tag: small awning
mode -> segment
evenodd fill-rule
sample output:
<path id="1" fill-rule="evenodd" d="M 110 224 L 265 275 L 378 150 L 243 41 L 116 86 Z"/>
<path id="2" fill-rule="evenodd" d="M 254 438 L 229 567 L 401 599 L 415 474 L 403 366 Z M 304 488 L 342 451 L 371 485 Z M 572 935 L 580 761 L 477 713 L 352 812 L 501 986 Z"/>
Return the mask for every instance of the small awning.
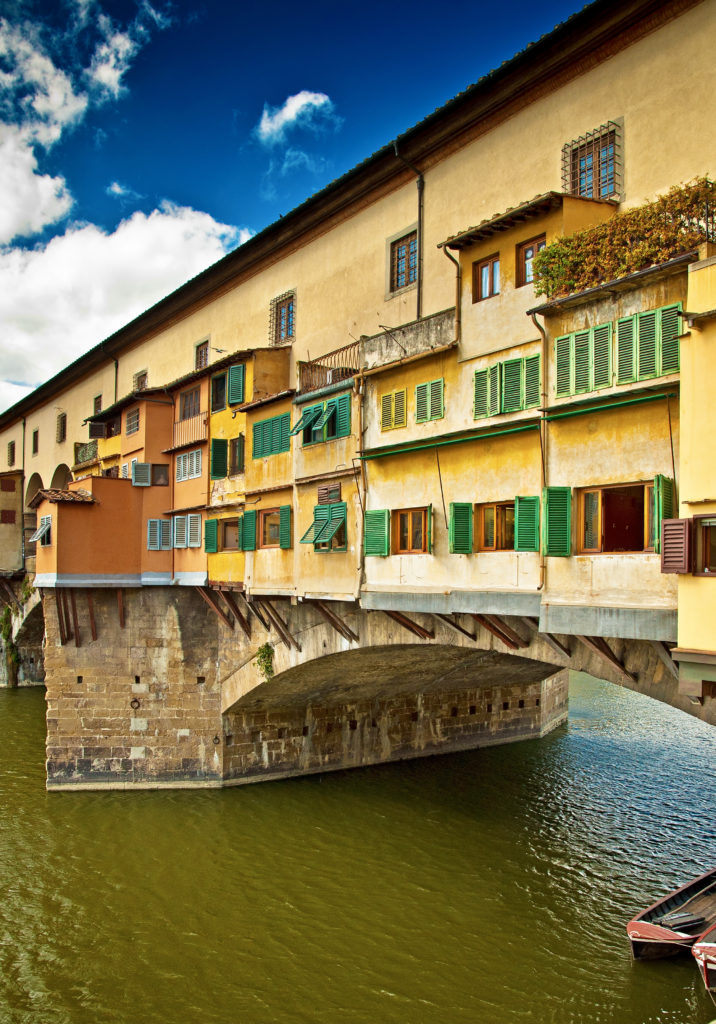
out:
<path id="1" fill-rule="evenodd" d="M 38 528 L 29 539 L 29 543 L 41 541 L 50 531 L 51 527 L 51 520 L 46 519 L 43 516 L 43 520 Z"/>
<path id="2" fill-rule="evenodd" d="M 313 406 L 302 414 L 298 421 L 290 431 L 290 436 L 294 436 L 303 430 L 313 426 L 318 418 L 322 416 L 323 409 L 320 407 Z"/>

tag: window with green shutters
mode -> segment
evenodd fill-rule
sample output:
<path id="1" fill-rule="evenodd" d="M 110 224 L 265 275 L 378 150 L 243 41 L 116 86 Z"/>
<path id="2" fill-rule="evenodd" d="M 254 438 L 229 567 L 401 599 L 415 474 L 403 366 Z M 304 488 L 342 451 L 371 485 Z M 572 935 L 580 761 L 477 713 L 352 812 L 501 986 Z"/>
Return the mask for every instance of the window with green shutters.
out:
<path id="1" fill-rule="evenodd" d="M 555 394 L 557 398 L 590 392 L 611 386 L 612 380 L 611 354 L 612 348 L 612 324 L 608 323 L 557 338 L 555 342 Z"/>
<path id="2" fill-rule="evenodd" d="M 256 548 L 256 530 L 257 514 L 255 508 L 244 512 L 242 521 L 241 540 L 242 550 L 247 551 L 254 551 Z"/>
<path id="3" fill-rule="evenodd" d="M 424 422 L 444 418 L 444 379 L 438 379 L 417 385 L 415 391 L 415 416 L 416 422 Z"/>
<path id="4" fill-rule="evenodd" d="M 253 425 L 252 448 L 252 458 L 261 458 L 280 453 L 290 451 L 290 413 L 286 413 L 258 422 Z"/>
<path id="5" fill-rule="evenodd" d="M 567 487 L 546 487 L 543 493 L 544 521 L 544 550 L 547 555 L 556 556 L 569 556 L 571 552 L 571 489 Z"/>
<path id="6" fill-rule="evenodd" d="M 474 419 L 539 407 L 541 400 L 541 356 L 537 354 L 532 356 L 509 359 L 475 371 L 474 375 L 473 413 Z"/>
<path id="7" fill-rule="evenodd" d="M 472 503 L 456 502 L 451 502 L 449 520 L 449 553 L 471 554 L 473 548 L 473 524 L 474 512 Z"/>
<path id="8" fill-rule="evenodd" d="M 279 506 L 279 547 L 282 549 L 290 549 L 292 545 L 291 540 L 291 514 L 292 510 L 290 505 Z"/>
<path id="9" fill-rule="evenodd" d="M 210 463 L 210 475 L 212 480 L 223 479 L 228 475 L 228 439 L 212 438 L 211 442 Z"/>
<path id="10" fill-rule="evenodd" d="M 390 510 L 384 509 L 380 510 L 366 510 L 364 518 L 364 548 L 366 556 L 386 556 L 390 554 Z"/>
<path id="11" fill-rule="evenodd" d="M 218 519 L 206 519 L 204 527 L 204 548 L 207 553 L 216 553 L 218 550 Z"/>
<path id="12" fill-rule="evenodd" d="M 302 442 L 304 447 L 310 445 L 319 443 L 350 435 L 351 431 L 351 397 L 349 393 L 329 399 L 324 403 L 305 407 L 299 419 L 290 432 L 291 436 L 302 432 Z"/>
<path id="13" fill-rule="evenodd" d="M 347 547 L 347 506 L 345 502 L 337 502 L 330 504 L 320 504 L 315 506 L 313 522 L 301 539 L 301 543 L 313 543 L 315 551 L 345 551 Z"/>
<path id="14" fill-rule="evenodd" d="M 576 513 L 578 517 L 576 537 L 579 552 L 586 554 L 637 552 L 661 552 L 661 522 L 672 518 L 676 502 L 674 480 L 658 474 L 651 483 L 630 483 L 586 488 L 577 492 Z"/>
<path id="15" fill-rule="evenodd" d="M 237 364 L 229 368 L 228 373 L 228 405 L 235 405 L 243 403 L 245 399 L 245 364 Z"/>
<path id="16" fill-rule="evenodd" d="M 501 364 L 497 363 L 476 371 L 474 375 L 474 394 L 473 415 L 475 419 L 496 415 L 500 412 L 501 390 Z"/>
<path id="17" fill-rule="evenodd" d="M 539 551 L 540 544 L 539 535 L 540 501 L 538 496 L 516 496 L 515 501 L 515 518 L 514 547 L 515 551 L 532 552 Z"/>
<path id="18" fill-rule="evenodd" d="M 630 317 L 620 319 L 617 323 L 617 384 L 628 383 L 678 372 L 680 366 L 679 357 L 680 303 L 636 314 Z"/>
<path id="19" fill-rule="evenodd" d="M 651 541 L 655 553 L 661 553 L 661 529 L 662 521 L 673 519 L 677 510 L 674 480 L 663 475 L 657 475 L 654 480 L 653 491 L 653 529 Z"/>

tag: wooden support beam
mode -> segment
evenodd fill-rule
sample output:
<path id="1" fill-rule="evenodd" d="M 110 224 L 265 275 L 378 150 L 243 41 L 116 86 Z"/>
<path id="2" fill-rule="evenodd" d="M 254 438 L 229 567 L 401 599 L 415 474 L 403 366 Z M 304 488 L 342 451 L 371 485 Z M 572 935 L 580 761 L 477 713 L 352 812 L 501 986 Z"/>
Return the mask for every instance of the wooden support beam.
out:
<path id="1" fill-rule="evenodd" d="M 60 643 L 63 647 L 67 641 L 67 632 L 64 619 L 62 603 L 61 591 L 58 589 L 55 590 L 55 600 L 58 622 L 58 626 L 60 638 Z"/>
<path id="2" fill-rule="evenodd" d="M 124 612 L 123 591 L 119 588 L 117 591 L 117 599 L 118 607 L 119 623 L 121 628 L 125 628 L 125 616 Z"/>
<path id="3" fill-rule="evenodd" d="M 232 630 L 234 629 L 233 619 L 230 618 L 221 606 L 218 599 L 214 593 L 209 591 L 203 587 L 198 586 L 194 588 L 200 595 L 206 603 L 219 618 L 222 621 Z"/>
<path id="4" fill-rule="evenodd" d="M 69 589 L 69 598 L 71 607 L 75 644 L 76 648 L 81 646 L 76 603 L 76 598 L 74 589 Z"/>
<path id="5" fill-rule="evenodd" d="M 523 649 L 529 647 L 529 641 L 525 640 L 520 634 L 511 627 L 500 617 L 496 615 L 483 616 L 488 619 L 507 637 L 519 648 Z"/>
<path id="6" fill-rule="evenodd" d="M 449 627 L 461 634 L 467 637 L 473 641 L 477 641 L 478 635 L 469 631 L 458 623 L 452 616 L 440 613 L 434 613 L 435 617 L 439 619 Z"/>
<path id="7" fill-rule="evenodd" d="M 539 631 L 539 624 L 538 620 L 531 617 L 524 616 L 520 616 L 521 621 L 529 628 L 535 631 L 539 640 L 543 641 L 556 652 L 571 659 L 571 653 L 568 647 L 559 640 L 553 634 Z"/>
<path id="8" fill-rule="evenodd" d="M 475 620 L 478 624 L 482 626 L 509 648 L 512 650 L 518 650 L 518 644 L 512 640 L 495 624 L 485 615 L 474 613 L 469 613 Z"/>
<path id="9" fill-rule="evenodd" d="M 637 676 L 629 672 L 611 649 L 604 638 L 600 637 L 589 637 L 579 635 L 578 639 L 582 641 L 588 648 L 599 655 L 606 660 L 622 674 L 633 682 L 637 682 Z"/>
<path id="10" fill-rule="evenodd" d="M 427 629 L 401 613 L 396 611 L 383 611 L 386 615 L 401 625 L 407 630 L 422 639 L 434 639 L 434 632 Z"/>
<path id="11" fill-rule="evenodd" d="M 97 635 L 93 601 L 93 596 L 91 590 L 87 590 L 86 594 L 91 635 L 93 641 L 97 641 Z"/>
<path id="12" fill-rule="evenodd" d="M 251 639 L 251 626 L 249 620 L 240 610 L 232 592 L 221 588 L 220 592 L 224 600 L 235 617 L 248 639 Z"/>
<path id="13" fill-rule="evenodd" d="M 266 598 L 260 598 L 261 608 L 275 627 L 285 645 L 288 647 L 292 646 L 301 653 L 302 647 L 289 631 L 288 626 L 276 610 Z"/>
<path id="14" fill-rule="evenodd" d="M 310 602 L 319 612 L 328 623 L 343 637 L 350 642 L 355 642 L 359 641 L 359 637 L 336 612 L 321 600 L 314 600 Z"/>
<path id="15" fill-rule="evenodd" d="M 678 681 L 679 677 L 679 669 L 672 658 L 669 649 L 662 641 L 652 640 L 650 643 L 658 657 L 674 678 Z"/>
<path id="16" fill-rule="evenodd" d="M 253 613 L 268 633 L 270 633 L 271 627 L 270 621 L 260 607 L 259 599 L 255 598 L 249 601 L 245 594 L 241 593 L 241 597 L 246 605 L 248 612 Z"/>
<path id="17" fill-rule="evenodd" d="M 20 605 L 14 591 L 5 578 L 0 578 L 0 582 L 7 595 L 9 603 L 19 610 L 20 609 Z"/>
<path id="18" fill-rule="evenodd" d="M 63 609 L 63 618 L 64 620 L 66 637 L 68 640 L 73 638 L 73 633 L 70 621 L 69 606 L 68 607 L 67 591 L 63 589 L 60 591 Z"/>

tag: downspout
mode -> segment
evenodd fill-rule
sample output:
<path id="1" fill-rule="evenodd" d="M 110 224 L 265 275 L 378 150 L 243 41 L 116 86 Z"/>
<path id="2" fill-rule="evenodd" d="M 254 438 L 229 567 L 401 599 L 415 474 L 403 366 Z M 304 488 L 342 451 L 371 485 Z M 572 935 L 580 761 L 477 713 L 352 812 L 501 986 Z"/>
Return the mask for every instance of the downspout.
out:
<path id="1" fill-rule="evenodd" d="M 21 552 L 23 573 L 26 573 L 26 557 L 24 513 L 25 515 L 25 489 L 26 485 L 25 464 L 26 425 L 26 416 L 22 417 L 22 461 L 21 465 L 22 509 L 22 545 Z"/>
<path id="2" fill-rule="evenodd" d="M 541 472 L 541 493 L 542 499 L 547 485 L 547 423 L 546 419 L 547 399 L 547 340 L 545 328 L 536 320 L 536 313 L 529 314 L 533 324 L 541 336 L 541 407 L 540 432 Z M 546 557 L 543 540 L 543 531 L 540 531 L 540 580 L 538 590 L 543 590 L 546 582 Z"/>
<path id="3" fill-rule="evenodd" d="M 118 399 L 118 360 L 113 357 L 114 365 L 114 402 L 116 403 Z"/>
<path id="4" fill-rule="evenodd" d="M 362 528 L 360 534 L 359 555 L 358 576 L 354 599 L 359 600 L 361 588 L 364 580 L 365 556 L 364 532 L 365 528 L 365 511 L 367 500 L 367 479 L 365 461 L 360 457 L 360 472 L 363 491 L 363 498 L 361 504 L 363 513 L 362 517 Z M 363 455 L 364 445 L 363 405 L 365 393 L 365 377 L 363 369 L 354 381 L 354 391 L 358 398 L 358 449 L 359 455 Z"/>
<path id="5" fill-rule="evenodd" d="M 455 337 L 454 341 L 459 344 L 461 336 L 461 271 L 459 261 L 450 253 L 446 247 L 442 247 L 443 254 L 451 261 L 455 264 L 456 270 L 455 329 Z"/>
<path id="6" fill-rule="evenodd" d="M 418 263 L 417 276 L 416 319 L 420 320 L 422 316 L 422 294 L 423 272 L 423 218 L 424 196 L 424 178 L 421 172 L 398 152 L 398 142 L 396 138 L 393 143 L 394 152 L 397 158 L 407 166 L 417 177 L 418 205 L 417 248 Z"/>

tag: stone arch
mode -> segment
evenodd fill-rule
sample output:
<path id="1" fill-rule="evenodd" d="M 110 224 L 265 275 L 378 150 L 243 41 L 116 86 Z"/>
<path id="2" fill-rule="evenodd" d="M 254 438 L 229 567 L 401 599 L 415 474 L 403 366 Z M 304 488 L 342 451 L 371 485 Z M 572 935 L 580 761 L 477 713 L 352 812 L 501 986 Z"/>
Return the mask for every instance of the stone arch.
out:
<path id="1" fill-rule="evenodd" d="M 68 483 L 72 480 L 72 476 L 70 468 L 65 464 L 59 464 L 56 468 L 53 474 L 50 486 L 57 489 L 65 489 Z"/>
<path id="2" fill-rule="evenodd" d="M 29 511 L 29 504 L 31 500 L 39 490 L 43 489 L 44 485 L 40 474 L 35 472 L 31 476 L 26 487 L 25 498 L 25 509 Z"/>

